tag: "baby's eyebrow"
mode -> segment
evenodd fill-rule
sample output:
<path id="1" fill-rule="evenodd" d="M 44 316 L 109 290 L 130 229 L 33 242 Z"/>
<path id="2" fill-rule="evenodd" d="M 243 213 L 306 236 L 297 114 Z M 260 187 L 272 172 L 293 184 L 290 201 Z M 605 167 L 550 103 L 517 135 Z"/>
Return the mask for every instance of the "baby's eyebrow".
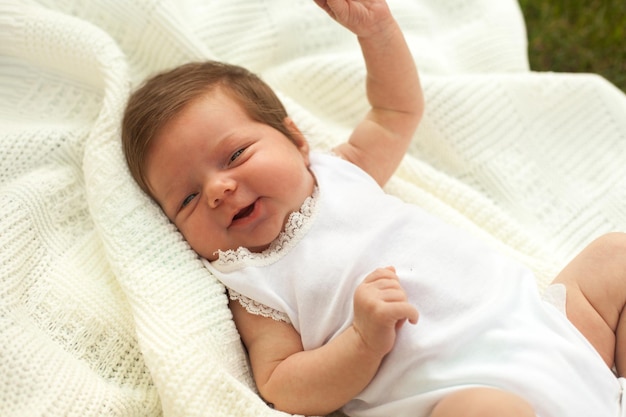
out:
<path id="1" fill-rule="evenodd" d="M 228 149 L 236 144 L 240 138 L 240 135 L 236 132 L 230 132 L 230 133 L 221 138 L 215 145 L 215 151 L 218 152 L 223 150 Z"/>

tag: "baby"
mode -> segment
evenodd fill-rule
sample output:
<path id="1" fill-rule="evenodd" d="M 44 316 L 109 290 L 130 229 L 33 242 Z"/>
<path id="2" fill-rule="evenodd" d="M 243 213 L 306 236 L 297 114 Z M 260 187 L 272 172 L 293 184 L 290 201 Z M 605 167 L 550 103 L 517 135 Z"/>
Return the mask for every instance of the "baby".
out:
<path id="1" fill-rule="evenodd" d="M 305 138 L 271 89 L 257 77 L 241 67 L 213 62 L 187 64 L 151 78 L 131 96 L 124 117 L 122 138 L 129 169 L 140 187 L 155 200 L 216 277 L 228 288 L 232 314 L 248 353 L 259 394 L 277 409 L 296 414 L 321 415 L 340 409 L 353 416 L 444 416 L 577 417 L 624 415 L 621 376 L 626 371 L 625 322 L 621 319 L 626 301 L 626 235 L 604 235 L 585 249 L 556 277 L 550 289 L 566 298 L 566 315 L 540 297 L 531 272 L 460 230 L 456 230 L 421 210 L 381 191 L 403 157 L 423 113 L 423 98 L 417 71 L 403 36 L 385 1 L 315 0 L 327 13 L 357 36 L 367 68 L 367 96 L 371 109 L 349 138 L 329 155 L 311 151 Z"/>

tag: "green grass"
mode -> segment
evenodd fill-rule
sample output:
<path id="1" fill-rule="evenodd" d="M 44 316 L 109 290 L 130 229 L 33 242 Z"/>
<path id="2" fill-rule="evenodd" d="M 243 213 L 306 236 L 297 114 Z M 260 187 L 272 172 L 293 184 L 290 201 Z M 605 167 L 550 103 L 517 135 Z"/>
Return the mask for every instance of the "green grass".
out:
<path id="1" fill-rule="evenodd" d="M 626 93 L 626 0 L 519 0 L 526 21 L 529 43 L 529 57 L 531 69 L 538 71 L 573 72 L 590 72 L 602 75 Z"/>

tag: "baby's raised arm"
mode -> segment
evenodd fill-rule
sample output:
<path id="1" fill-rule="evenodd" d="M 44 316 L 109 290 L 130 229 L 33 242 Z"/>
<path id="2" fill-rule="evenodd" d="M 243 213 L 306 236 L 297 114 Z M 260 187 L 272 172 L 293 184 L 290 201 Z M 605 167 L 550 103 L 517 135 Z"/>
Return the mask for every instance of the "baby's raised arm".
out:
<path id="1" fill-rule="evenodd" d="M 344 158 L 356 164 L 370 174 L 382 187 L 395 171 L 404 155 L 423 113 L 423 95 L 415 63 L 401 31 L 384 0 L 315 0 L 334 19 L 357 35 L 365 61 L 367 72 L 366 86 L 368 100 L 372 108 L 363 120 L 354 130 L 348 142 L 338 146 L 335 151 Z"/>

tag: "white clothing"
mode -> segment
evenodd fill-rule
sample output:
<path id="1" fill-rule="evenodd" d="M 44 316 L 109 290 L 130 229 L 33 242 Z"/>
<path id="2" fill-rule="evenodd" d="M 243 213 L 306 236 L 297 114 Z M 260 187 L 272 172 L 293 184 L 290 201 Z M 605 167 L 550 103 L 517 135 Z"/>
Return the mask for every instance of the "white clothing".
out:
<path id="1" fill-rule="evenodd" d="M 305 349 L 314 349 L 328 342 L 350 326 L 353 316 L 352 300 L 355 289 L 370 272 L 379 267 L 394 266 L 411 302 L 417 307 L 420 317 L 417 325 L 405 324 L 399 332 L 394 348 L 384 360 L 377 374 L 365 390 L 343 408 L 344 413 L 355 416 L 426 416 L 441 397 L 457 390 L 473 386 L 491 386 L 517 393 L 531 403 L 540 417 L 620 416 L 621 387 L 618 380 L 587 341 L 554 306 L 541 300 L 533 275 L 529 270 L 461 231 L 451 227 L 417 207 L 386 194 L 363 170 L 337 157 L 311 153 L 311 168 L 317 180 L 318 190 L 290 220 L 284 233 L 264 253 L 251 253 L 243 247 L 236 251 L 221 252 L 218 260 L 206 265 L 225 285 L 240 294 L 285 314 L 300 334 Z"/>

